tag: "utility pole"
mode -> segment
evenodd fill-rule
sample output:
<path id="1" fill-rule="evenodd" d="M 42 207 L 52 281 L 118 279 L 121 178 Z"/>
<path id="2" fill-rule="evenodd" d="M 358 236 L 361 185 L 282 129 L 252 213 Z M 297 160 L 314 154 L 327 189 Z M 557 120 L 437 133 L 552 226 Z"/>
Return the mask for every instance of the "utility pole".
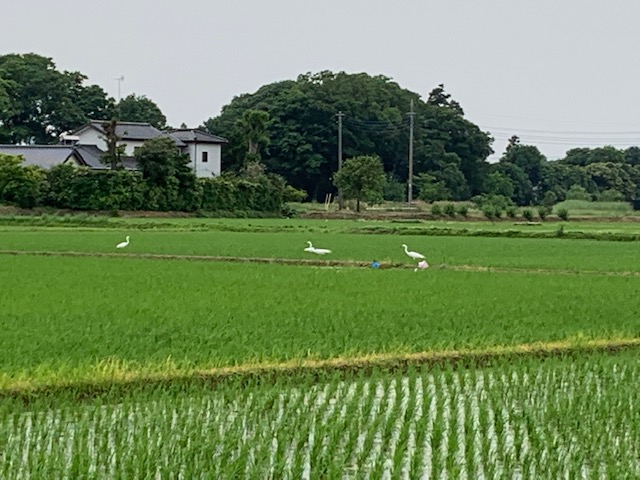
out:
<path id="1" fill-rule="evenodd" d="M 408 114 L 410 121 L 409 143 L 408 166 L 409 164 L 408 179 L 408 204 L 411 204 L 413 199 L 413 147 L 414 125 L 414 117 L 415 115 L 413 98 L 410 104 L 410 111 Z"/>
<path id="2" fill-rule="evenodd" d="M 337 112 L 338 122 L 338 172 L 342 167 L 342 121 L 345 114 L 341 111 Z M 339 210 L 342 210 L 344 207 L 343 195 L 340 189 L 338 189 Z"/>
<path id="3" fill-rule="evenodd" d="M 116 80 L 118 83 L 118 102 L 120 102 L 121 98 L 121 84 L 124 80 L 124 76 L 119 76 L 121 77 L 116 78 Z"/>

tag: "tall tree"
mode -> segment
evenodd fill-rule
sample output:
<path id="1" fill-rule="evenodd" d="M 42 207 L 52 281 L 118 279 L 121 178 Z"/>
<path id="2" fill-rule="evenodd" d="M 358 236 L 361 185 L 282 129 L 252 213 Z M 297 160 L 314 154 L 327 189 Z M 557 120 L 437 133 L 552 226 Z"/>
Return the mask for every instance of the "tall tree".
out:
<path id="1" fill-rule="evenodd" d="M 378 157 L 374 156 L 358 156 L 346 160 L 342 167 L 334 176 L 334 183 L 343 193 L 346 199 L 356 199 L 356 211 L 360 212 L 360 204 L 361 200 L 378 201 L 382 199 L 382 195 L 386 180 L 382 163 Z"/>
<path id="2" fill-rule="evenodd" d="M 122 99 L 118 103 L 116 107 L 116 114 L 119 121 L 140 122 L 146 122 L 159 129 L 166 128 L 166 118 L 156 103 L 149 99 L 144 95 L 138 96 L 134 94 L 130 94 Z"/>
<path id="3" fill-rule="evenodd" d="M 170 182 L 172 178 L 178 178 L 193 173 L 188 166 L 190 159 L 188 155 L 180 153 L 173 140 L 166 137 L 158 137 L 153 139 L 146 141 L 143 146 L 137 149 L 135 155 L 144 177 L 150 185 L 162 187 L 167 186 Z"/>
<path id="4" fill-rule="evenodd" d="M 188 166 L 190 160 L 189 156 L 180 152 L 172 139 L 165 137 L 158 137 L 146 141 L 142 147 L 136 149 L 135 156 L 150 190 L 149 198 L 154 203 L 153 207 L 162 210 L 192 210 L 197 203 L 196 178 L 194 172 Z"/>
<path id="5" fill-rule="evenodd" d="M 86 77 L 78 72 L 58 72 L 52 59 L 31 53 L 26 54 L 11 54 L 0 56 L 0 104 L 4 104 L 4 108 L 0 108 L 0 143 L 51 143 L 56 141 L 59 134 L 80 126 L 92 116 L 107 113 L 113 104 L 102 89 L 94 85 L 85 85 Z"/>
<path id="6" fill-rule="evenodd" d="M 542 178 L 542 170 L 547 161 L 546 157 L 542 155 L 536 146 L 520 144 L 520 139 L 516 136 L 512 136 L 500 161 L 502 163 L 511 163 L 517 166 L 526 174 L 535 192 L 538 188 Z"/>

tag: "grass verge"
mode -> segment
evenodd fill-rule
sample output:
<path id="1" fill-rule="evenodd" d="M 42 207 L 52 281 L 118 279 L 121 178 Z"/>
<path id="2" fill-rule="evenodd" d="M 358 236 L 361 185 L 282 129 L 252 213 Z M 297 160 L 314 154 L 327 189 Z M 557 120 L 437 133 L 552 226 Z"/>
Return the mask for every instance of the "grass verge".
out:
<path id="1" fill-rule="evenodd" d="M 0 374 L 0 398 L 11 398 L 27 402 L 60 393 L 69 393 L 78 398 L 88 398 L 108 392 L 117 393 L 141 387 L 157 387 L 165 385 L 201 383 L 205 382 L 213 386 L 229 380 L 254 380 L 274 381 L 299 375 L 320 377 L 336 372 L 347 375 L 377 370 L 397 372 L 418 366 L 448 366 L 486 365 L 494 361 L 512 358 L 568 356 L 601 352 L 616 352 L 640 347 L 640 338 L 628 338 L 588 339 L 578 335 L 560 341 L 528 343 L 508 346 L 500 345 L 484 348 L 415 352 L 411 353 L 397 352 L 336 357 L 328 359 L 294 359 L 286 361 L 249 363 L 208 369 L 188 368 L 176 364 L 170 358 L 162 364 L 141 365 L 114 359 L 103 360 L 89 368 L 81 370 L 68 370 L 65 375 L 43 369 L 28 377 Z"/>

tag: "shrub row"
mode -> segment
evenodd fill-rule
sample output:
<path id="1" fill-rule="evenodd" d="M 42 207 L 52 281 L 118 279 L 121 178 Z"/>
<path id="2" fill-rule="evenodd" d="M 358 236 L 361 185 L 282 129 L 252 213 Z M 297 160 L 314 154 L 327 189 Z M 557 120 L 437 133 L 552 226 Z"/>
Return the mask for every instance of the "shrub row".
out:
<path id="1" fill-rule="evenodd" d="M 200 211 L 214 211 L 237 212 L 245 211 L 266 212 L 282 212 L 285 203 L 296 193 L 278 176 L 266 174 L 250 178 L 224 175 L 220 177 L 193 179 L 188 185 L 160 187 L 147 183 L 140 173 L 122 170 L 108 171 L 95 171 L 64 165 L 57 166 L 47 171 L 31 167 L 16 166 L 13 162 L 0 162 L 0 202 L 26 208 L 43 207 L 92 211 L 138 210 L 195 212 Z"/>

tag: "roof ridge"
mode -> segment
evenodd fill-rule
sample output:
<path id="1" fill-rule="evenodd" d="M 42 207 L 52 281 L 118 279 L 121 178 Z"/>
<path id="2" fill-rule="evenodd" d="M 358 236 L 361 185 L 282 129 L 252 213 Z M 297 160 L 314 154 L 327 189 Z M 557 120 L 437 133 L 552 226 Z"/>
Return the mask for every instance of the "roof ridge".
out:
<path id="1" fill-rule="evenodd" d="M 133 125 L 150 126 L 154 128 L 158 128 L 154 126 L 149 122 L 142 122 L 126 121 L 116 120 L 116 124 L 120 125 L 124 124 Z M 88 121 L 90 122 L 88 123 L 107 123 L 112 121 L 110 120 L 102 120 L 92 119 Z"/>
<path id="2" fill-rule="evenodd" d="M 73 148 L 73 145 L 45 144 L 34 144 L 24 145 L 4 144 L 0 144 L 0 148 Z"/>

